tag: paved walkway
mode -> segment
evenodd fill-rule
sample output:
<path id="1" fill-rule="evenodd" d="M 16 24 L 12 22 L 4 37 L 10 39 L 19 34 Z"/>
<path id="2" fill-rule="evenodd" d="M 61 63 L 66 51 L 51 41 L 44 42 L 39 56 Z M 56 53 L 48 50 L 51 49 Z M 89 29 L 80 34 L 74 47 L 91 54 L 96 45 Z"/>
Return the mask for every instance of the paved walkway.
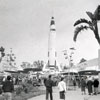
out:
<path id="1" fill-rule="evenodd" d="M 96 95 L 92 95 L 94 96 L 90 95 L 92 96 L 88 95 L 89 94 L 85 95 L 82 95 L 80 89 L 75 89 L 77 90 L 68 90 L 66 93 L 66 100 L 99 100 L 100 98 L 100 94 Z M 56 86 L 54 89 L 53 87 L 53 100 L 60 100 L 59 97 L 59 92 Z M 28 99 L 29 100 L 45 100 L 45 95 L 42 95 L 38 96 Z"/>

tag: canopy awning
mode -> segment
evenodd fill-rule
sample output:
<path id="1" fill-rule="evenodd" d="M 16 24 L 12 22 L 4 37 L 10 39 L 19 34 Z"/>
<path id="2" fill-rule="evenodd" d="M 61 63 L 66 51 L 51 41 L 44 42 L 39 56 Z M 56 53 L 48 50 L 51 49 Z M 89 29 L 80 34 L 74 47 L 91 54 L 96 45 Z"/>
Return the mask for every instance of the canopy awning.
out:
<path id="1" fill-rule="evenodd" d="M 94 70 L 83 70 L 85 71 L 80 71 L 78 72 L 80 76 L 81 75 L 98 75 L 99 72 L 100 74 L 100 71 Z"/>

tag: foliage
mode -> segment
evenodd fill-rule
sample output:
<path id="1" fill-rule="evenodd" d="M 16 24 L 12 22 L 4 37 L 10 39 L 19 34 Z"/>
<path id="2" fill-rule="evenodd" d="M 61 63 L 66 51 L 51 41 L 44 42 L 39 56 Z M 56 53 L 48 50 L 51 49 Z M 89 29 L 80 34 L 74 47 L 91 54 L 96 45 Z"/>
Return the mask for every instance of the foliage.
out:
<path id="1" fill-rule="evenodd" d="M 90 27 L 86 26 L 81 25 L 81 26 L 76 28 L 74 36 L 73 40 L 74 39 L 75 42 L 77 37 L 77 36 L 79 32 L 85 29 L 86 29 L 86 30 Z"/>
<path id="2" fill-rule="evenodd" d="M 97 24 L 98 20 L 95 15 L 95 13 L 93 14 L 90 12 L 86 12 L 89 17 L 91 20 L 90 21 L 86 19 L 82 18 L 78 20 L 74 23 L 74 26 L 77 28 L 75 28 L 73 40 L 76 41 L 78 35 L 81 31 L 85 29 L 85 30 L 89 29 L 92 30 L 96 39 L 100 46 L 100 36 L 99 38 L 98 28 Z M 80 24 L 86 24 L 84 26 Z M 78 26 L 79 25 L 81 26 Z"/>
<path id="3" fill-rule="evenodd" d="M 82 58 L 79 63 L 81 63 L 87 61 L 86 59 Z"/>
<path id="4" fill-rule="evenodd" d="M 22 86 L 18 86 L 20 87 L 17 87 L 15 93 L 16 91 L 16 95 L 20 95 L 23 89 Z"/>
<path id="5" fill-rule="evenodd" d="M 22 62 L 21 67 L 24 69 L 29 68 L 33 68 L 33 67 L 37 68 L 42 69 L 44 65 L 44 62 L 39 60 L 38 61 L 34 61 L 33 64 L 32 64 L 28 62 Z"/>
<path id="6" fill-rule="evenodd" d="M 14 97 L 13 95 L 13 100 L 27 100 L 32 97 L 43 94 L 44 93 L 46 92 L 44 90 L 40 90 L 39 87 L 33 87 L 33 85 L 31 84 L 25 83 L 27 84 L 22 84 L 22 85 L 17 87 L 14 94 L 13 93 Z"/>
<path id="7" fill-rule="evenodd" d="M 6 56 L 5 55 L 4 50 L 5 52 L 5 48 L 1 46 L 0 49 L 1 54 L 0 61 L 1 62 L 2 61 L 2 57 Z"/>
<path id="8" fill-rule="evenodd" d="M 42 69 L 44 65 L 44 62 L 39 60 L 38 61 L 34 61 L 33 64 L 33 66 L 38 67 L 36 68 Z"/>
<path id="9" fill-rule="evenodd" d="M 91 21 L 89 21 L 85 19 L 79 19 L 81 20 L 77 20 L 74 24 L 75 27 L 77 25 L 83 23 L 91 24 L 92 25 Z"/>
<path id="10" fill-rule="evenodd" d="M 28 62 L 22 62 L 21 66 L 23 69 L 27 68 L 31 68 L 32 65 Z"/>

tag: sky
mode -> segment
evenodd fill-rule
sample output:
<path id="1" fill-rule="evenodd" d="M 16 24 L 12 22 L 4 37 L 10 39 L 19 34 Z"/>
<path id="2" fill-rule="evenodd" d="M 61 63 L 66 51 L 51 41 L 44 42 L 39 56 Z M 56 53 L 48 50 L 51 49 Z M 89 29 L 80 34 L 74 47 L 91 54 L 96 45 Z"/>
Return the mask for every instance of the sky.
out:
<path id="1" fill-rule="evenodd" d="M 33 63 L 33 61 L 42 60 L 46 62 L 47 62 L 48 42 L 48 35 L 50 31 L 50 24 L 51 18 L 53 15 L 55 19 L 56 31 L 56 42 L 57 60 L 60 65 L 60 63 L 67 64 L 68 62 L 63 53 L 63 49 L 68 51 L 68 55 L 70 55 L 71 50 L 70 52 L 69 48 L 73 47 L 75 48 L 73 56 L 73 61 L 74 63 L 78 63 L 82 57 L 88 60 L 90 59 L 97 58 L 98 56 L 98 52 L 99 46 L 94 36 L 93 32 L 89 30 L 87 31 L 83 31 L 79 34 L 76 42 L 73 41 L 74 29 L 76 28 L 72 25 L 76 22 L 75 21 L 81 18 L 85 18 L 89 20 L 90 20 L 85 11 L 89 11 L 93 13 L 99 4 L 99 0 L 0 0 L 0 46 L 2 46 L 5 48 L 5 52 L 8 53 L 10 52 L 10 48 L 12 48 L 15 55 L 17 64 L 20 65 L 22 61 L 23 62 L 28 62 Z M 100 26 L 99 29 L 100 31 Z"/>

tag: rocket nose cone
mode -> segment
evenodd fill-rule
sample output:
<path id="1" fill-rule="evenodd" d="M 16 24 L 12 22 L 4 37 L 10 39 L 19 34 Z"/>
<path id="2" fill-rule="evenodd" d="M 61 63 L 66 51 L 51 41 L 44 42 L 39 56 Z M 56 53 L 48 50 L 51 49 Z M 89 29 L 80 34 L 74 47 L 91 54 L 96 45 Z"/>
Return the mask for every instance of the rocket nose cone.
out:
<path id="1" fill-rule="evenodd" d="M 54 17 L 53 18 L 52 16 L 50 25 L 54 25 L 55 24 Z"/>
<path id="2" fill-rule="evenodd" d="M 54 19 L 54 17 L 51 18 Z"/>

